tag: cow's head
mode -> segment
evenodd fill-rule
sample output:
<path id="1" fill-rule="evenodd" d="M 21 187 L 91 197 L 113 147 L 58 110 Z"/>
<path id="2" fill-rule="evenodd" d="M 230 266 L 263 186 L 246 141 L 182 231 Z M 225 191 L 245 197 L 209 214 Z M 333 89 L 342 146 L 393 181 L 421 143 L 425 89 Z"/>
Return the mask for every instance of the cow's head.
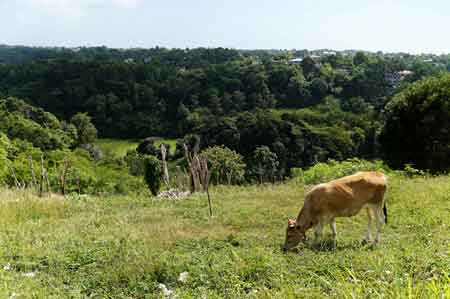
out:
<path id="1" fill-rule="evenodd" d="M 286 251 L 290 250 L 295 247 L 301 242 L 303 242 L 306 238 L 305 230 L 298 224 L 296 220 L 290 219 L 288 221 L 288 226 L 286 232 L 286 238 L 283 250 Z"/>

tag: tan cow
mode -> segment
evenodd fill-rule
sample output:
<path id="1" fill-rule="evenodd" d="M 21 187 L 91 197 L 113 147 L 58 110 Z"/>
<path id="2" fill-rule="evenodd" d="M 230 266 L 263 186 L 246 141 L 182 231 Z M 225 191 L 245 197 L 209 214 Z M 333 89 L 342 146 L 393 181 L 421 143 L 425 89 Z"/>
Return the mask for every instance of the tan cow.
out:
<path id="1" fill-rule="evenodd" d="M 315 186 L 311 191 L 306 194 L 304 205 L 296 220 L 289 219 L 284 250 L 289 250 L 306 240 L 306 231 L 314 227 L 316 242 L 320 240 L 322 236 L 323 227 L 329 223 L 332 231 L 334 245 L 336 242 L 336 228 L 335 217 L 350 217 L 356 215 L 362 208 L 366 207 L 368 215 L 368 225 L 367 232 L 363 241 L 370 242 L 372 238 L 371 233 L 372 222 L 375 217 L 377 230 L 376 235 L 376 243 L 380 238 L 380 232 L 382 224 L 387 222 L 387 210 L 384 200 L 384 196 L 387 186 L 387 178 L 382 172 L 357 172 L 356 174 L 348 176 Z"/>

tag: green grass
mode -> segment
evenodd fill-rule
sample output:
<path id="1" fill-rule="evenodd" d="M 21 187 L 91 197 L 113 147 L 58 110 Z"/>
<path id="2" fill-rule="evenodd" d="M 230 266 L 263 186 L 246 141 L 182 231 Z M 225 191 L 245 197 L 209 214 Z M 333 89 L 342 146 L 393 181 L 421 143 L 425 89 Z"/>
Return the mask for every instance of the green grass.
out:
<path id="1" fill-rule="evenodd" d="M 139 140 L 132 140 L 110 139 L 98 139 L 95 144 L 106 154 L 111 153 L 119 157 L 124 156 L 127 152 L 129 150 L 135 149 L 138 145 L 139 144 Z"/>
<path id="2" fill-rule="evenodd" d="M 0 298 L 39 298 L 165 298 L 157 288 L 157 283 L 163 283 L 177 294 L 179 298 L 450 298 L 450 176 L 431 178 L 391 178 L 388 194 L 389 225 L 385 227 L 381 245 L 360 247 L 359 242 L 366 225 L 365 213 L 353 218 L 338 219 L 338 245 L 336 250 L 304 246 L 299 253 L 282 254 L 281 250 L 287 217 L 295 217 L 302 204 L 304 192 L 309 188 L 293 182 L 275 186 L 218 187 L 211 190 L 216 217 L 209 219 L 207 215 L 207 204 L 204 195 L 196 195 L 184 201 L 156 201 L 148 197 L 64 198 L 37 198 L 26 192 L 0 190 L 0 224 L 1 230 L 0 263 Z M 177 281 L 179 274 L 186 271 L 190 274 L 185 283 Z M 26 277 L 25 273 L 35 273 L 35 277 Z M 10 269 L 2 269 L 9 263 Z"/>

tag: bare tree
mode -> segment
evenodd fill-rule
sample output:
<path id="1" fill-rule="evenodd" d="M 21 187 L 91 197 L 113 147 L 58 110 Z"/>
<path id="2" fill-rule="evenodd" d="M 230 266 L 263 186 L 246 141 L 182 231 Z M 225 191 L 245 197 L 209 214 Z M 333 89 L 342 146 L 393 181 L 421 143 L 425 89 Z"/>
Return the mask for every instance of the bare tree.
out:
<path id="1" fill-rule="evenodd" d="M 29 164 L 32 177 L 33 181 L 32 182 L 35 190 L 37 191 L 37 180 L 34 172 L 33 165 L 33 160 L 31 156 L 29 156 Z"/>
<path id="2" fill-rule="evenodd" d="M 166 159 L 167 157 L 167 150 L 166 146 L 162 143 L 161 142 L 160 149 L 161 153 L 162 169 L 163 179 L 166 185 L 169 185 L 169 175 L 167 163 Z"/>
<path id="3" fill-rule="evenodd" d="M 190 190 L 192 194 L 201 190 L 200 177 L 199 177 L 197 153 L 195 151 L 191 152 L 189 150 L 186 144 L 183 144 L 184 151 L 186 160 L 188 164 L 188 172 L 190 179 Z"/>
<path id="4" fill-rule="evenodd" d="M 61 194 L 64 195 L 66 194 L 66 180 L 68 172 L 72 165 L 71 161 L 69 160 L 65 160 L 64 163 L 63 167 L 60 173 L 59 179 L 60 185 Z"/>
<path id="5" fill-rule="evenodd" d="M 12 166 L 8 164 L 8 168 L 9 167 L 11 172 L 14 179 L 15 184 L 17 189 L 20 189 L 21 188 L 21 184 L 17 178 L 15 171 L 15 170 Z"/>
<path id="6" fill-rule="evenodd" d="M 41 171 L 39 187 L 39 196 L 42 197 L 44 186 L 44 179 L 46 176 L 46 172 L 44 166 L 44 159 L 42 155 L 41 157 Z M 48 178 L 47 179 L 48 181 Z"/>
<path id="7" fill-rule="evenodd" d="M 210 217 L 213 216 L 212 204 L 211 197 L 209 191 L 209 185 L 211 176 L 211 172 L 208 166 L 208 159 L 204 156 L 199 156 L 195 150 L 190 152 L 186 144 L 183 144 L 185 155 L 188 165 L 188 170 L 190 179 L 191 187 L 191 193 L 198 192 L 202 191 L 207 193 L 209 212 Z"/>
<path id="8" fill-rule="evenodd" d="M 202 185 L 203 189 L 207 194 L 208 202 L 210 217 L 214 216 L 213 215 L 211 199 L 209 191 L 209 185 L 211 176 L 211 172 L 209 168 L 208 167 L 208 161 L 206 157 L 202 156 L 199 158 L 197 155 L 197 160 L 198 162 L 201 185 Z"/>

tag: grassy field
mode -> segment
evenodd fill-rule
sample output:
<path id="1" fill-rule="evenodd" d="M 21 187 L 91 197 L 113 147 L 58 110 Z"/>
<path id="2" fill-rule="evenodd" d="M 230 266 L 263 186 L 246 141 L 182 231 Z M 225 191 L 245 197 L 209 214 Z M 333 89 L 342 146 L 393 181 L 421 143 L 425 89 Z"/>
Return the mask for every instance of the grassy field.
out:
<path id="1" fill-rule="evenodd" d="M 118 157 L 124 156 L 128 152 L 126 151 L 134 149 L 139 145 L 139 140 L 131 140 L 109 139 L 98 139 L 95 144 L 105 153 L 112 153 Z M 170 144 L 170 150 L 173 155 L 175 153 L 176 145 L 176 140 L 172 139 L 161 139 L 154 142 L 157 147 L 162 143 Z"/>
<path id="2" fill-rule="evenodd" d="M 128 152 L 126 151 L 134 149 L 138 146 L 139 142 L 138 140 L 130 140 L 110 139 L 98 139 L 95 144 L 105 153 L 112 153 L 117 156 L 119 157 L 123 156 Z"/>
<path id="3" fill-rule="evenodd" d="M 39 199 L 27 192 L 0 190 L 0 225 L 1 229 L 0 266 L 0 298 L 165 298 L 158 286 L 159 282 L 174 292 L 177 298 L 396 298 L 450 298 L 450 177 L 443 176 L 434 178 L 391 178 L 388 196 L 389 225 L 385 227 L 381 245 L 361 246 L 359 242 L 366 225 L 365 213 L 353 218 L 339 219 L 337 248 L 305 246 L 297 253 L 284 254 L 281 250 L 287 217 L 295 217 L 303 201 L 302 197 L 307 187 L 292 182 L 277 186 L 253 187 L 216 187 L 212 193 L 215 215 L 211 220 L 207 215 L 206 198 L 201 194 L 182 201 L 162 201 L 144 197 L 70 198 L 53 197 Z M 189 272 L 185 282 L 177 281 L 181 272 Z"/>

